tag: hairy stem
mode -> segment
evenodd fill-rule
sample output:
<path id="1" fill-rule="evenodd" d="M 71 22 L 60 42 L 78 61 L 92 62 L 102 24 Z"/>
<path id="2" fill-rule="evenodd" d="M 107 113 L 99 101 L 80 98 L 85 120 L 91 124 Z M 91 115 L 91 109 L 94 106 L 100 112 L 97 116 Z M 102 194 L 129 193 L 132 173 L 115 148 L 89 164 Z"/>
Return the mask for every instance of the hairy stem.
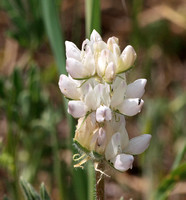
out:
<path id="1" fill-rule="evenodd" d="M 97 196 L 96 200 L 104 200 L 104 176 L 102 172 L 104 171 L 104 164 L 103 162 L 99 162 L 96 169 L 96 198 Z"/>

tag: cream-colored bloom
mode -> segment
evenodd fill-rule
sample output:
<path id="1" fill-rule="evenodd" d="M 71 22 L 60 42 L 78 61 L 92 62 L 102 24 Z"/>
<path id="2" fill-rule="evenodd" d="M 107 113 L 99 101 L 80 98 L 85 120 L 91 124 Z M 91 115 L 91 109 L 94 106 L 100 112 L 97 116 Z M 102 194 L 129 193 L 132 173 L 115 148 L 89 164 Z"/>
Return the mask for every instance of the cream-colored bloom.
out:
<path id="1" fill-rule="evenodd" d="M 125 99 L 121 104 L 117 106 L 117 108 L 119 111 L 121 113 L 128 116 L 133 116 L 137 114 L 141 111 L 142 105 L 143 107 L 144 101 L 142 99 L 136 98 L 132 98 L 128 99 Z"/>
<path id="2" fill-rule="evenodd" d="M 126 71 L 133 65 L 135 61 L 137 56 L 135 51 L 132 46 L 128 45 L 123 51 L 120 57 L 121 58 L 120 63 L 117 68 L 117 72 L 116 70 L 117 73 L 121 73 Z"/>
<path id="3" fill-rule="evenodd" d="M 127 142 L 123 140 L 123 134 L 119 132 L 116 132 L 112 137 L 106 148 L 105 153 L 105 157 L 117 170 L 121 171 L 125 171 L 132 167 L 132 164 L 134 159 L 132 155 L 137 155 L 143 153 L 148 147 L 151 139 L 151 135 L 147 134 L 146 134 L 133 138 L 126 143 Z"/>
<path id="4" fill-rule="evenodd" d="M 68 106 L 68 113 L 71 114 L 74 118 L 78 118 L 82 117 L 86 115 L 88 109 L 87 108 L 86 104 L 84 102 L 80 101 L 69 101 Z"/>
<path id="5" fill-rule="evenodd" d="M 148 147 L 151 137 L 151 136 L 147 134 L 130 139 L 125 127 L 125 116 L 132 116 L 137 114 L 141 111 L 144 101 L 141 99 L 145 91 L 146 79 L 139 79 L 127 85 L 125 72 L 133 66 L 136 58 L 136 53 L 132 46 L 129 45 L 121 52 L 118 38 L 114 37 L 109 38 L 105 43 L 99 34 L 94 29 L 89 39 L 85 39 L 82 44 L 81 51 L 74 43 L 67 41 L 65 42 L 66 50 L 66 69 L 69 75 L 61 75 L 59 81 L 59 86 L 62 93 L 70 100 L 68 104 L 68 113 L 72 115 L 75 118 L 79 118 L 75 134 L 74 141 L 78 148 L 84 153 L 81 158 L 84 160 L 75 166 L 79 166 L 87 160 L 91 158 L 98 161 L 101 159 L 105 159 L 111 166 L 120 171 L 125 171 L 132 167 L 134 159 L 133 155 L 140 154 Z"/>
<path id="6" fill-rule="evenodd" d="M 81 95 L 81 93 L 78 85 L 77 82 L 70 77 L 68 77 L 65 75 L 61 75 L 59 81 L 59 87 L 62 93 L 68 98 L 72 99 L 76 99 L 76 100 L 80 99 Z"/>
<path id="7" fill-rule="evenodd" d="M 106 121 L 104 120 L 108 121 L 112 119 L 112 113 L 110 108 L 106 106 L 100 106 L 96 111 L 96 118 L 97 122 L 99 122 L 100 123 Z"/>

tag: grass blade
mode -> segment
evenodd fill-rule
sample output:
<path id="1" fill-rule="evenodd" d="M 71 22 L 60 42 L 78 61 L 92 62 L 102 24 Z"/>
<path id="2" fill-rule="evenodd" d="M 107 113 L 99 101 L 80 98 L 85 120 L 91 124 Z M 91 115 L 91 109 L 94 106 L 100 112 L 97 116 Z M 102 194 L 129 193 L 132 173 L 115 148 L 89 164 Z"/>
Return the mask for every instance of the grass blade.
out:
<path id="1" fill-rule="evenodd" d="M 50 198 L 46 190 L 44 183 L 42 183 L 40 189 L 40 195 L 42 200 L 50 200 Z"/>
<path id="2" fill-rule="evenodd" d="M 58 13 L 56 6 L 56 1 L 52 0 L 40 0 L 42 9 L 43 19 L 45 26 L 49 39 L 52 50 L 54 54 L 58 69 L 59 73 L 62 74 L 66 74 L 65 65 L 65 59 L 66 61 L 65 55 L 64 44 L 64 40 L 60 24 Z"/>
<path id="3" fill-rule="evenodd" d="M 94 29 L 100 33 L 101 31 L 101 22 L 100 17 L 101 19 L 100 4 L 100 0 L 86 0 L 85 3 L 85 7 L 86 11 L 85 9 L 86 19 L 86 37 L 89 37 L 93 29 Z"/>
<path id="4" fill-rule="evenodd" d="M 158 199 L 159 200 L 165 200 L 167 199 L 169 194 L 171 190 L 178 181 L 185 181 L 186 179 L 186 162 L 180 165 L 176 168 L 164 179 L 163 180 L 156 192 L 154 198 L 154 200 Z"/>

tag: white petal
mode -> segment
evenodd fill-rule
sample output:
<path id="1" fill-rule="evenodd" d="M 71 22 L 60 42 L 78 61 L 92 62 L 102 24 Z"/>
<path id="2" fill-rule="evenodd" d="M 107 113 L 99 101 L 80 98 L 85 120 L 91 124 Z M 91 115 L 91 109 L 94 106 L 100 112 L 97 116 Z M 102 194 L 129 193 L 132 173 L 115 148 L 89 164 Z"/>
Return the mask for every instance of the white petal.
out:
<path id="1" fill-rule="evenodd" d="M 111 83 L 115 77 L 116 73 L 116 67 L 114 63 L 112 62 L 110 62 L 107 66 L 105 72 L 105 76 L 104 77 L 106 81 L 107 82 Z"/>
<path id="2" fill-rule="evenodd" d="M 108 121 L 112 119 L 112 113 L 109 107 L 105 106 L 100 106 L 96 111 L 96 120 L 100 123 L 104 121 L 104 120 Z"/>
<path id="3" fill-rule="evenodd" d="M 108 84 L 102 85 L 104 84 L 99 84 L 95 86 L 94 90 L 97 97 L 98 98 L 100 98 L 101 102 L 99 103 L 108 107 L 110 106 L 110 88 Z"/>
<path id="4" fill-rule="evenodd" d="M 107 45 L 110 50 L 113 51 L 113 45 L 115 44 L 119 45 L 118 44 L 119 41 L 117 37 L 110 37 L 107 41 Z"/>
<path id="5" fill-rule="evenodd" d="M 89 92 L 90 90 L 91 92 L 92 88 L 92 87 L 90 83 L 89 84 L 90 80 L 89 82 L 90 79 L 86 81 L 84 83 L 84 80 L 80 86 L 79 86 L 82 96 L 82 97 L 83 102 L 85 97 Z"/>
<path id="6" fill-rule="evenodd" d="M 97 42 L 102 40 L 102 39 L 99 33 L 94 29 L 91 34 L 90 36 L 90 40 L 93 42 Z"/>
<path id="7" fill-rule="evenodd" d="M 85 76 L 84 68 L 81 62 L 78 61 L 72 58 L 67 58 L 66 63 L 66 68 L 67 72 L 72 76 L 70 77 L 77 78 L 84 78 Z"/>
<path id="8" fill-rule="evenodd" d="M 133 116 L 140 112 L 142 107 L 144 103 L 145 102 L 141 99 L 137 98 L 133 98 L 131 99 L 125 99 L 122 104 L 120 104 L 117 108 L 120 112 L 121 113 L 128 116 Z"/>
<path id="9" fill-rule="evenodd" d="M 123 51 L 121 55 L 121 57 L 123 60 L 126 66 L 130 66 L 133 65 L 134 61 L 135 61 L 137 56 L 135 51 L 133 47 L 129 45 L 123 50 Z"/>
<path id="10" fill-rule="evenodd" d="M 145 79 L 139 79 L 135 81 L 127 86 L 126 94 L 126 98 L 141 98 L 143 95 L 145 91 L 145 86 L 147 82 L 147 80 Z"/>
<path id="11" fill-rule="evenodd" d="M 125 127 L 125 124 L 121 124 L 119 128 L 118 132 L 120 132 L 121 136 L 121 149 L 123 150 L 128 146 L 129 142 L 129 137 L 127 131 Z"/>
<path id="12" fill-rule="evenodd" d="M 97 141 L 98 146 L 100 146 L 104 144 L 106 140 L 106 132 L 102 127 L 99 129 Z"/>
<path id="13" fill-rule="evenodd" d="M 87 76 L 89 77 L 94 75 L 95 73 L 95 63 L 94 56 L 91 51 L 90 51 L 86 53 L 83 61 L 83 64 L 86 76 Z"/>
<path id="14" fill-rule="evenodd" d="M 98 128 L 100 129 L 96 129 L 93 133 L 92 140 L 91 138 L 90 144 L 87 144 L 90 146 L 90 150 L 97 151 L 101 153 L 103 153 L 105 149 L 106 141 L 106 131 L 102 128 Z"/>
<path id="15" fill-rule="evenodd" d="M 86 53 L 88 53 L 86 52 L 91 50 L 91 42 L 87 39 L 85 39 L 82 44 L 82 49 L 81 54 L 82 58 L 85 54 Z"/>
<path id="16" fill-rule="evenodd" d="M 97 143 L 99 131 L 99 129 L 96 129 L 93 133 L 93 135 L 89 145 L 90 146 L 90 150 L 94 150 L 95 152 L 95 148 Z"/>
<path id="17" fill-rule="evenodd" d="M 127 70 L 128 69 L 133 65 L 135 60 L 137 56 L 135 51 L 132 46 L 128 45 L 123 51 L 120 58 L 121 58 L 122 62 L 121 63 L 117 69 L 117 73 L 120 73 Z"/>
<path id="18" fill-rule="evenodd" d="M 69 58 L 73 58 L 80 61 L 81 59 L 80 58 L 80 54 L 81 52 L 80 51 L 74 43 L 67 41 L 65 41 L 66 51 L 66 57 Z"/>
<path id="19" fill-rule="evenodd" d="M 125 73 L 121 73 L 118 77 L 117 75 L 116 77 L 112 85 L 111 84 L 113 91 L 120 85 L 121 81 L 124 81 L 126 85 L 127 88 L 126 77 Z"/>
<path id="20" fill-rule="evenodd" d="M 79 89 L 77 88 L 77 84 L 70 78 L 65 75 L 61 75 L 58 83 L 59 87 L 61 91 L 67 98 L 74 99 L 79 99 L 81 95 Z"/>
<path id="21" fill-rule="evenodd" d="M 85 103 L 87 106 L 89 110 L 95 110 L 99 107 L 100 103 L 99 93 L 97 97 L 97 95 L 94 90 L 95 89 L 90 89 L 86 96 L 85 97 Z"/>
<path id="22" fill-rule="evenodd" d="M 111 127 L 112 127 L 114 132 L 120 132 L 120 128 L 121 126 L 121 130 L 123 125 L 125 127 L 126 124 L 124 115 L 118 114 L 120 113 L 115 113 L 114 116 L 111 121 Z"/>
<path id="23" fill-rule="evenodd" d="M 105 42 L 103 41 L 100 41 L 93 43 L 94 54 L 100 55 L 99 54 L 103 49 L 107 49 L 107 46 Z"/>
<path id="24" fill-rule="evenodd" d="M 111 107 L 114 108 L 123 102 L 126 89 L 127 86 L 125 81 L 120 81 L 119 85 L 113 90 L 113 94 L 111 100 Z"/>
<path id="25" fill-rule="evenodd" d="M 121 154 L 117 155 L 114 159 L 111 160 L 111 164 L 112 162 L 115 168 L 116 169 L 122 172 L 123 172 L 129 169 L 132 169 L 132 165 L 134 160 L 134 157 L 132 155 L 125 154 Z"/>
<path id="26" fill-rule="evenodd" d="M 124 152 L 134 155 L 140 154 L 144 152 L 148 147 L 150 143 L 151 138 L 152 136 L 148 134 L 143 134 L 143 135 L 136 137 L 132 138 L 129 142 L 128 146 L 124 149 Z"/>
<path id="27" fill-rule="evenodd" d="M 114 134 L 108 144 L 105 151 L 105 156 L 106 160 L 109 160 L 114 158 L 118 153 L 119 152 L 121 152 L 121 137 L 119 132 L 118 132 Z"/>
<path id="28" fill-rule="evenodd" d="M 101 52 L 100 56 L 98 57 L 97 70 L 98 75 L 102 77 L 104 74 L 106 69 L 107 63 L 107 54 L 109 54 L 108 50 L 107 49 L 103 49 Z"/>
<path id="29" fill-rule="evenodd" d="M 87 107 L 84 102 L 80 101 L 69 101 L 68 106 L 68 113 L 70 114 L 75 118 L 79 118 L 85 116 L 87 112 Z"/>
<path id="30" fill-rule="evenodd" d="M 113 47 L 113 57 L 116 65 L 118 65 L 119 60 L 121 52 L 120 53 L 120 49 L 118 45 L 116 44 L 114 44 Z"/>
<path id="31" fill-rule="evenodd" d="M 101 98 L 102 105 L 103 104 L 108 107 L 110 106 L 110 88 L 108 84 L 104 84 L 106 85 L 103 85 L 103 89 L 101 95 L 100 99 Z"/>

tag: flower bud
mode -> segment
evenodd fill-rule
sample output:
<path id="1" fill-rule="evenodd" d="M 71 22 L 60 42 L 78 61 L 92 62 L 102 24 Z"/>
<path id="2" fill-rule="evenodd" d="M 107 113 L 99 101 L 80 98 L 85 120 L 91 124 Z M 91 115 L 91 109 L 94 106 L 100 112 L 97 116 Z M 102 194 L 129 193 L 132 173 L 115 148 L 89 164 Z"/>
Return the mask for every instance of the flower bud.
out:
<path id="1" fill-rule="evenodd" d="M 102 40 L 102 39 L 99 33 L 94 29 L 91 34 L 90 36 L 90 40 L 93 42 L 97 42 Z"/>
<path id="2" fill-rule="evenodd" d="M 87 112 L 87 107 L 85 103 L 81 101 L 69 101 L 68 106 L 68 113 L 70 114 L 75 118 L 79 118 L 85 116 Z"/>
<path id="3" fill-rule="evenodd" d="M 103 77 L 106 69 L 107 63 L 107 59 L 109 52 L 107 49 L 103 49 L 101 52 L 100 56 L 98 58 L 97 68 L 97 72 L 100 77 Z"/>
<path id="4" fill-rule="evenodd" d="M 69 73 L 71 77 L 76 79 L 80 79 L 86 76 L 83 65 L 81 62 L 76 60 L 77 59 L 71 58 L 67 58 L 66 63 L 66 69 L 68 73 Z"/>
<path id="5" fill-rule="evenodd" d="M 125 99 L 122 104 L 121 103 L 118 107 L 117 105 L 117 108 L 119 111 L 121 113 L 128 116 L 133 116 L 137 114 L 141 111 L 142 105 L 143 107 L 144 101 L 142 99 L 136 98 L 133 98 L 129 99 Z"/>
<path id="6" fill-rule="evenodd" d="M 100 122 L 104 122 L 104 120 L 108 121 L 112 119 L 112 113 L 109 107 L 105 106 L 100 106 L 96 111 L 96 118 L 97 122 L 102 123 Z"/>
<path id="7" fill-rule="evenodd" d="M 128 45 L 123 51 L 120 57 L 121 58 L 120 63 L 116 71 L 117 73 L 121 73 L 126 71 L 133 65 L 135 60 L 137 56 L 135 51 L 132 46 Z"/>
<path id="8" fill-rule="evenodd" d="M 66 50 L 66 57 L 69 58 L 73 58 L 79 61 L 81 61 L 80 56 L 81 52 L 80 51 L 74 43 L 67 41 L 65 42 Z"/>
<path id="9" fill-rule="evenodd" d="M 95 113 L 91 113 L 86 119 L 82 118 L 79 119 L 75 134 L 74 140 L 78 142 L 86 151 L 87 152 L 92 152 L 90 151 L 96 152 L 101 155 L 103 155 L 105 150 L 106 140 L 107 142 L 106 133 L 106 132 L 104 128 L 99 128 L 98 124 L 95 120 Z"/>
<path id="10" fill-rule="evenodd" d="M 116 74 L 115 71 L 116 73 L 116 68 L 113 62 L 110 62 L 107 66 L 105 72 L 104 78 L 106 82 L 111 83 L 114 79 Z"/>
<path id="11" fill-rule="evenodd" d="M 89 77 L 94 75 L 95 71 L 95 65 L 94 61 L 93 56 L 89 51 L 85 56 L 85 57 L 83 61 L 84 62 L 80 62 L 76 60 L 73 58 L 67 58 L 66 63 L 66 69 L 68 73 L 73 77 L 71 78 L 78 79 L 85 79 Z"/>
<path id="12" fill-rule="evenodd" d="M 106 139 L 106 133 L 104 129 L 102 128 L 100 128 L 98 133 L 97 144 L 99 146 L 103 145 L 105 143 Z"/>
<path id="13" fill-rule="evenodd" d="M 113 48 L 114 44 L 117 44 L 118 46 L 119 41 L 117 37 L 110 37 L 107 41 L 107 45 L 109 49 L 113 52 Z"/>
<path id="14" fill-rule="evenodd" d="M 65 75 L 61 75 L 59 81 L 59 87 L 62 93 L 68 98 L 78 100 L 76 99 L 80 99 L 81 94 L 80 93 L 79 88 L 78 90 L 77 85 L 74 80 L 69 77 L 68 77 Z"/>
<path id="15" fill-rule="evenodd" d="M 112 158 L 110 162 L 113 163 L 114 168 L 122 172 L 129 170 L 127 169 L 132 169 L 132 165 L 134 160 L 134 157 L 132 155 L 124 154 L 121 154 L 117 155 L 113 160 Z"/>

